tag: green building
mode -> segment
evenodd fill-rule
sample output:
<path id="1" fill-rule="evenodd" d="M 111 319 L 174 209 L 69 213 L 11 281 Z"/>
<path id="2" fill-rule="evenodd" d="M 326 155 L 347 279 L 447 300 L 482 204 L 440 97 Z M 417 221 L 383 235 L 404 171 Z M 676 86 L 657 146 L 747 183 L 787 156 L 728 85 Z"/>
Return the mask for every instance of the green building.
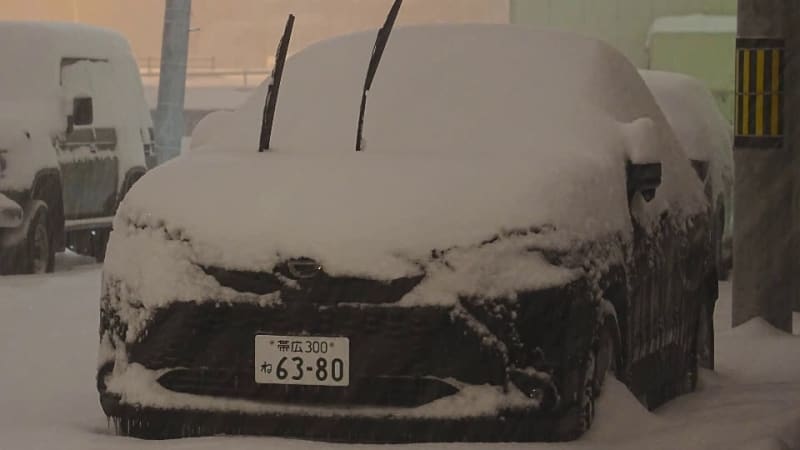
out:
<path id="1" fill-rule="evenodd" d="M 719 16 L 691 15 L 693 16 L 665 17 L 657 19 L 651 29 L 647 45 L 649 58 L 648 67 L 653 69 L 685 73 L 705 81 L 717 100 L 724 115 L 732 122 L 734 116 L 735 56 L 736 16 Z"/>
<path id="2" fill-rule="evenodd" d="M 510 19 L 512 23 L 569 30 L 599 38 L 614 46 L 625 54 L 640 68 L 682 72 L 704 80 L 715 95 L 724 114 L 731 120 L 733 113 L 732 95 L 735 83 L 735 68 L 734 64 L 737 0 L 510 0 Z"/>

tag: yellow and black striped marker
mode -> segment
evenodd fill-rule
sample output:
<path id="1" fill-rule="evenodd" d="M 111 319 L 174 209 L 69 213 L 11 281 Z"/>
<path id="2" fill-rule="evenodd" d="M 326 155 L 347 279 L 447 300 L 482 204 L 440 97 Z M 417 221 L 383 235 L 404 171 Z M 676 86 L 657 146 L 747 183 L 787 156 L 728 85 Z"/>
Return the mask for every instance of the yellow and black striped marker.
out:
<path id="1" fill-rule="evenodd" d="M 784 67 L 785 45 L 782 39 L 756 39 L 738 38 L 737 43 L 737 82 L 735 139 L 736 147 L 751 148 L 778 148 L 783 146 L 784 124 Z"/>

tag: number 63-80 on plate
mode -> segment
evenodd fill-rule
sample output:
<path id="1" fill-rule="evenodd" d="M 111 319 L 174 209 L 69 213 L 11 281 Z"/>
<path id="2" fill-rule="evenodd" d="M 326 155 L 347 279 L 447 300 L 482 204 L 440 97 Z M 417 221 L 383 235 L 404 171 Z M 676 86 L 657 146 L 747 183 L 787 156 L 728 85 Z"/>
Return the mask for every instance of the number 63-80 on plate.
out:
<path id="1" fill-rule="evenodd" d="M 274 384 L 320 386 L 349 386 L 349 339 L 344 337 L 281 336 L 260 334 L 255 336 L 255 382 L 261 384 Z"/>

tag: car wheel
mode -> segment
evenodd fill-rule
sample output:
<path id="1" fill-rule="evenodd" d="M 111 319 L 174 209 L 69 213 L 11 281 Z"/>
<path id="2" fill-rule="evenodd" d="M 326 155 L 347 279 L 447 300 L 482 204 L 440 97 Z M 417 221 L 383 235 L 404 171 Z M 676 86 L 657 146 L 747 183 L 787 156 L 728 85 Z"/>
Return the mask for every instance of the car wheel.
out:
<path id="1" fill-rule="evenodd" d="M 687 367 L 683 379 L 676 381 L 676 390 L 679 395 L 687 394 L 695 391 L 697 387 L 700 367 L 707 368 L 713 368 L 713 324 L 711 316 L 708 312 L 708 307 L 704 304 L 699 308 L 698 315 L 698 321 L 694 343 L 690 356 L 687 359 Z"/>
<path id="2" fill-rule="evenodd" d="M 686 370 L 683 379 L 678 381 L 677 394 L 680 395 L 691 393 L 695 391 L 698 383 L 698 367 L 696 354 L 693 353 L 692 357 L 689 362 Z"/>
<path id="3" fill-rule="evenodd" d="M 595 371 L 596 363 L 596 357 L 592 351 L 588 367 L 583 389 L 582 394 L 579 398 L 580 411 L 579 422 L 579 433 L 582 434 L 591 429 L 595 414 L 595 404 L 596 392 L 594 388 L 596 381 Z"/>
<path id="4" fill-rule="evenodd" d="M 49 227 L 47 207 L 40 207 L 34 216 L 29 225 L 25 243 L 26 263 L 26 272 L 33 274 L 40 274 L 53 272 L 54 268 L 55 252 L 51 231 Z"/>
<path id="5" fill-rule="evenodd" d="M 578 380 L 576 392 L 577 396 L 576 400 L 569 408 L 565 410 L 558 422 L 554 431 L 554 436 L 555 440 L 563 441 L 574 440 L 580 437 L 591 428 L 594 419 L 595 408 L 594 376 L 596 363 L 595 352 L 591 350 L 582 367 L 575 368 L 573 374 L 574 379 Z"/>
<path id="6" fill-rule="evenodd" d="M 699 367 L 710 369 L 714 369 L 714 342 L 713 319 L 707 304 L 703 303 L 699 308 L 698 317 L 698 323 L 696 341 L 696 359 Z"/>
<path id="7" fill-rule="evenodd" d="M 614 330 L 613 332 L 614 323 L 608 318 L 599 331 L 596 345 L 595 346 L 595 367 L 593 379 L 593 392 L 595 397 L 600 396 L 608 373 L 614 371 L 616 367 L 616 354 L 614 344 Z"/>

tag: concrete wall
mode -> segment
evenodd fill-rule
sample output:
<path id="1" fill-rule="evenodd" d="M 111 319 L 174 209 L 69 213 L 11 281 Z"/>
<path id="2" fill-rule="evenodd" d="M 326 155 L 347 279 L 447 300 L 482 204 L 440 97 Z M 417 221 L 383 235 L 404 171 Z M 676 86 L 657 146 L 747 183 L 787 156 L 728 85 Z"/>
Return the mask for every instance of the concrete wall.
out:
<path id="1" fill-rule="evenodd" d="M 650 27 L 656 18 L 664 16 L 685 15 L 697 13 L 735 15 L 737 11 L 737 0 L 510 0 L 510 18 L 512 23 L 525 24 L 571 30 L 598 37 L 610 43 L 627 55 L 638 67 L 648 67 L 648 57 L 645 44 Z"/>

